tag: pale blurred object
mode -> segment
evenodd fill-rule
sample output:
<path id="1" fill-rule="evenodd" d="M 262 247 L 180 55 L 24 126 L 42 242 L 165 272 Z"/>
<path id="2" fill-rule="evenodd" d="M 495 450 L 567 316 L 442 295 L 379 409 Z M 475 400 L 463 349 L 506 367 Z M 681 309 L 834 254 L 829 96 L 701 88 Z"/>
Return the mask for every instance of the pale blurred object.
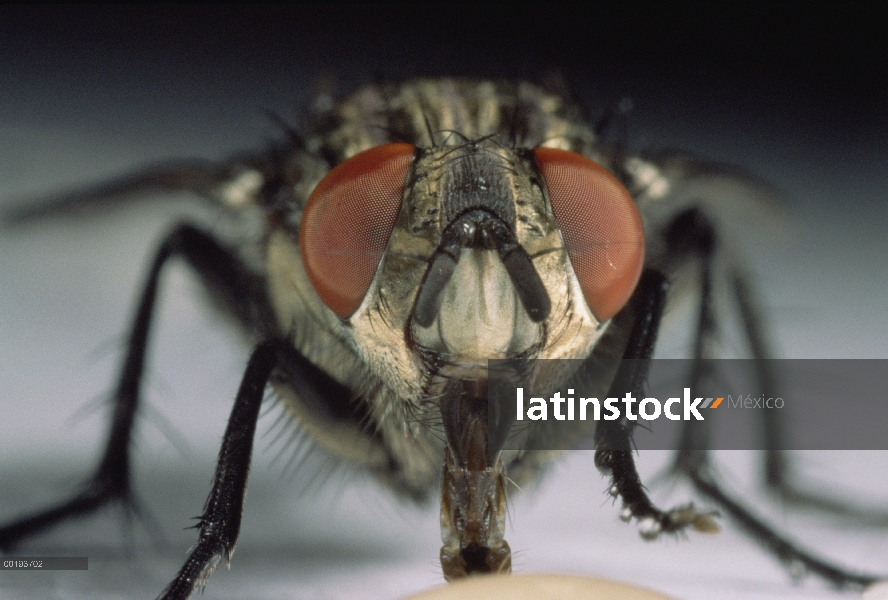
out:
<path id="1" fill-rule="evenodd" d="M 544 598 L 550 600 L 670 600 L 669 597 L 647 590 L 615 581 L 578 576 L 558 575 L 519 575 L 515 576 L 475 576 L 410 597 L 408 600 L 450 600 L 483 598 L 487 600 L 531 600 Z"/>
<path id="2" fill-rule="evenodd" d="M 881 581 L 870 586 L 865 589 L 862 595 L 863 600 L 888 600 L 888 581 Z"/>

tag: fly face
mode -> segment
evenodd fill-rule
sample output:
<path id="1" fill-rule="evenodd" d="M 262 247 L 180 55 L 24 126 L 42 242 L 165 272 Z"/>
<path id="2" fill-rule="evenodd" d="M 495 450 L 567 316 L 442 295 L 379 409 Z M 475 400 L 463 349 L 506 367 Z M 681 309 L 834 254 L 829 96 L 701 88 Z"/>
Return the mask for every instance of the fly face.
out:
<path id="1" fill-rule="evenodd" d="M 404 399 L 418 403 L 431 393 L 432 378 L 473 379 L 484 378 L 488 360 L 510 358 L 583 358 L 589 355 L 608 320 L 625 304 L 637 283 L 643 260 L 643 237 L 640 218 L 627 191 L 602 168 L 576 154 L 545 148 L 530 150 L 506 148 L 491 138 L 422 150 L 405 144 L 388 144 L 357 155 L 330 173 L 307 203 L 301 231 L 302 259 L 318 297 L 341 318 L 340 330 L 374 372 Z M 563 209 L 563 223 L 558 222 L 553 205 Z M 572 178 L 580 181 L 566 191 L 564 181 Z"/>
<path id="2" fill-rule="evenodd" d="M 446 578 L 451 579 L 475 572 L 509 572 L 512 555 L 503 537 L 505 513 L 504 459 L 489 438 L 487 412 L 487 361 L 493 359 L 586 358 L 605 329 L 604 324 L 628 300 L 639 278 L 643 257 L 642 227 L 630 195 L 602 168 L 581 156 L 559 150 L 510 148 L 489 136 L 425 149 L 399 143 L 378 146 L 350 158 L 324 177 L 307 203 L 301 225 L 301 250 L 308 277 L 322 302 L 340 317 L 339 330 L 368 367 L 400 400 L 443 427 L 442 531 L 444 542 L 440 557 Z M 555 207 L 560 207 L 566 231 L 559 228 Z M 378 397 L 374 412 L 384 412 L 383 401 Z"/>
<path id="3" fill-rule="evenodd" d="M 447 443 L 441 493 L 442 565 L 447 580 L 475 572 L 510 572 L 512 552 L 503 537 L 505 521 L 505 487 L 503 461 L 488 440 L 486 388 L 487 359 L 548 356 L 561 351 L 586 356 L 598 333 L 597 322 L 583 301 L 537 175 L 528 160 L 489 141 L 418 151 L 386 252 L 370 290 L 346 328 L 366 362 L 405 399 L 442 422 Z"/>
<path id="4" fill-rule="evenodd" d="M 356 346 L 379 373 L 392 364 L 398 370 L 390 380 L 402 387 L 403 397 L 415 399 L 438 393 L 432 389 L 434 378 L 471 379 L 484 378 L 488 359 L 524 357 L 586 356 L 598 334 L 597 321 L 586 306 L 537 175 L 528 159 L 489 142 L 420 151 L 377 278 L 367 297 L 350 321 Z M 395 362 L 391 364 L 388 349 L 398 349 Z M 399 382 L 411 382 L 408 390 Z"/>

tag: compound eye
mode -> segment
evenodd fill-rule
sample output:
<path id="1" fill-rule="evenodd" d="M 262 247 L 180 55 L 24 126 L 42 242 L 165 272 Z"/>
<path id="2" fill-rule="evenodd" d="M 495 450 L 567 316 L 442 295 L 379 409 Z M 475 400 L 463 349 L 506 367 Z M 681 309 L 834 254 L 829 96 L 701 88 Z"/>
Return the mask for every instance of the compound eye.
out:
<path id="1" fill-rule="evenodd" d="M 323 302 L 339 317 L 346 318 L 357 309 L 370 286 L 381 261 L 398 214 L 406 181 L 415 153 L 415 146 L 404 143 L 394 143 L 376 147 L 358 154 L 336 166 L 320 181 L 309 198 L 304 211 L 300 231 L 301 254 L 308 277 Z"/>
<path id="2" fill-rule="evenodd" d="M 627 303 L 639 280 L 644 260 L 644 238 L 642 222 L 634 201 L 626 188 L 604 167 L 578 154 L 558 149 L 540 147 L 533 150 L 535 158 L 546 184 L 555 220 L 562 234 L 570 260 L 587 303 L 598 321 L 610 319 Z"/>

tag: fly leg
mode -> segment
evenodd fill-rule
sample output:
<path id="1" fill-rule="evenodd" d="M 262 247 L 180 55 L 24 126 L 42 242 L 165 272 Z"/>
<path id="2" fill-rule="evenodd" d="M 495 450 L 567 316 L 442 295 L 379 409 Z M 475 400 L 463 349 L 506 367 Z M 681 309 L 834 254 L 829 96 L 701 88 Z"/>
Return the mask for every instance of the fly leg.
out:
<path id="1" fill-rule="evenodd" d="M 145 357 L 161 272 L 168 260 L 175 257 L 183 258 L 200 276 L 223 310 L 231 314 L 244 326 L 257 333 L 258 324 L 263 322 L 267 310 L 260 279 L 242 265 L 232 251 L 224 247 L 208 234 L 190 225 L 181 224 L 161 244 L 151 266 L 136 312 L 136 316 L 127 341 L 127 348 L 120 377 L 113 395 L 114 407 L 105 452 L 94 474 L 73 497 L 52 507 L 9 523 L 0 527 L 0 550 L 8 551 L 24 540 L 67 520 L 88 515 L 108 504 L 119 503 L 129 510 L 137 509 L 130 482 L 130 449 L 133 424 L 139 405 Z"/>
<path id="2" fill-rule="evenodd" d="M 717 385 L 712 359 L 717 356 L 718 329 L 713 299 L 713 265 L 718 243 L 716 231 L 709 219 L 698 209 L 689 209 L 675 218 L 666 236 L 670 254 L 677 260 L 694 260 L 699 267 L 699 311 L 694 342 L 694 361 L 689 382 L 693 389 L 698 390 Z M 755 366 L 756 376 L 763 392 L 768 396 L 776 396 L 776 375 L 772 367 L 761 315 L 757 312 L 749 280 L 735 265 L 729 264 L 730 285 L 739 305 L 739 311 Z M 709 466 L 710 428 L 708 421 L 701 421 L 683 429 L 673 470 L 679 473 L 691 475 Z M 763 418 L 766 452 L 764 461 L 766 485 L 778 487 L 787 479 L 787 466 L 786 456 L 780 447 L 785 437 L 782 415 L 777 411 L 766 411 Z"/>
<path id="3" fill-rule="evenodd" d="M 801 507 L 818 510 L 848 519 L 853 522 L 882 527 L 888 526 L 888 514 L 885 510 L 853 504 L 847 500 L 830 496 L 804 488 L 794 481 L 792 470 L 788 468 L 786 452 L 782 447 L 785 436 L 785 425 L 780 411 L 762 411 L 766 453 L 764 468 L 764 481 L 766 486 L 775 492 L 781 501 Z M 776 376 L 768 360 L 769 355 L 764 334 L 763 319 L 758 309 L 759 303 L 747 276 L 739 267 L 733 266 L 729 274 L 733 291 L 752 352 L 755 357 L 762 389 L 769 397 L 779 395 L 770 391 L 777 389 Z"/>
<path id="4" fill-rule="evenodd" d="M 865 586 L 885 578 L 852 572 L 822 560 L 785 538 L 725 490 L 716 477 L 708 452 L 711 446 L 707 424 L 703 420 L 683 430 L 674 470 L 688 477 L 698 491 L 720 505 L 748 533 L 766 547 L 783 562 L 798 570 L 814 573 L 839 586 Z M 700 310 L 696 333 L 693 367 L 689 384 L 696 390 L 712 384 L 715 374 L 710 367 L 716 352 L 717 330 L 713 305 L 712 284 L 712 269 L 717 240 L 714 226 L 700 211 L 692 209 L 676 217 L 666 240 L 672 245 L 673 257 L 690 256 L 697 259 L 700 267 Z M 774 389 L 776 377 L 769 363 L 761 317 L 757 314 L 747 278 L 732 265 L 729 269 L 730 282 L 740 307 L 741 317 L 754 358 L 759 382 L 765 392 Z M 785 486 L 786 476 L 785 458 L 780 448 L 784 433 L 784 425 L 775 411 L 766 411 L 765 430 L 767 448 L 766 461 L 766 482 L 778 488 Z"/>
<path id="5" fill-rule="evenodd" d="M 694 363 L 688 380 L 693 390 L 712 385 L 715 374 L 711 369 L 711 363 L 704 360 L 716 356 L 717 324 L 714 313 L 712 287 L 712 264 L 716 246 L 716 235 L 713 226 L 700 210 L 690 209 L 675 217 L 665 237 L 673 260 L 694 260 L 699 266 L 700 303 L 694 342 Z M 687 474 L 709 467 L 710 427 L 706 420 L 683 428 L 679 442 L 679 447 L 673 467 L 674 472 Z"/>
<path id="6" fill-rule="evenodd" d="M 620 517 L 627 522 L 634 518 L 638 520 L 640 534 L 647 540 L 655 539 L 663 532 L 674 533 L 690 526 L 699 531 L 712 532 L 718 529 L 711 512 L 701 512 L 688 505 L 664 511 L 654 505 L 641 482 L 633 458 L 632 436 L 634 424 L 622 418 L 616 421 L 601 421 L 596 429 L 595 438 L 596 445 L 595 464 L 602 472 L 611 476 L 610 494 L 622 498 L 623 506 Z M 667 297 L 668 285 L 664 277 L 658 272 L 647 270 L 643 274 L 635 295 L 625 314 L 616 318 L 631 317 L 634 321 L 622 361 L 608 395 L 612 397 L 622 396 L 627 390 L 637 397 L 643 397 L 643 389 Z"/>
<path id="7" fill-rule="evenodd" d="M 220 450 L 212 488 L 198 522 L 199 538 L 176 577 L 160 595 L 158 600 L 186 600 L 196 588 L 204 586 L 209 576 L 223 557 L 229 562 L 238 538 L 256 425 L 266 385 L 279 376 L 289 381 L 296 393 L 310 403 L 322 404 L 332 397 L 349 397 L 349 391 L 321 370 L 291 346 L 287 340 L 273 339 L 259 344 L 252 353 L 233 406 Z"/>
<path id="8" fill-rule="evenodd" d="M 230 561 L 239 532 L 256 424 L 266 385 L 278 359 L 278 342 L 266 342 L 258 346 L 251 356 L 231 413 L 221 447 L 212 489 L 196 527 L 200 530 L 199 539 L 177 576 L 159 597 L 165 600 L 186 599 L 197 586 L 204 586 L 209 575 L 216 567 L 223 556 Z"/>

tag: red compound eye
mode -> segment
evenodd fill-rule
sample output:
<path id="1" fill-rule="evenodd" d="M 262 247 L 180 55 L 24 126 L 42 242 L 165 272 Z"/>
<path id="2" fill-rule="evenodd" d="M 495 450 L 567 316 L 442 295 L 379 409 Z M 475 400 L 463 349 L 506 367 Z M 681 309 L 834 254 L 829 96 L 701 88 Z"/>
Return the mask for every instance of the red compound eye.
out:
<path id="1" fill-rule="evenodd" d="M 407 176 L 415 154 L 415 146 L 404 143 L 394 143 L 373 148 L 356 155 L 333 168 L 320 182 L 312 193 L 304 210 L 300 233 L 302 258 L 310 281 L 324 303 L 337 315 L 344 318 L 349 316 L 358 308 L 374 277 L 388 242 L 400 207 Z"/>
<path id="2" fill-rule="evenodd" d="M 562 150 L 541 147 L 534 150 L 535 158 L 546 183 L 556 223 L 561 231 L 569 257 L 588 305 L 597 319 L 603 321 L 611 318 L 626 304 L 634 290 L 640 277 L 644 258 L 644 237 L 641 219 L 631 195 L 619 181 L 602 166 L 578 154 Z"/>

